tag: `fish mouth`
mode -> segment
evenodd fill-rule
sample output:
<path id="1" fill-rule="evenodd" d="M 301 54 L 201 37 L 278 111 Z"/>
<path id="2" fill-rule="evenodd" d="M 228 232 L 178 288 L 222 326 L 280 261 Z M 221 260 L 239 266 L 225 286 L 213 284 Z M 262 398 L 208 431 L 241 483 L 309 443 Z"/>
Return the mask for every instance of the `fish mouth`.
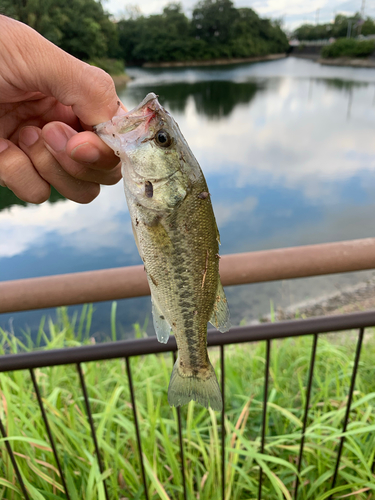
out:
<path id="1" fill-rule="evenodd" d="M 93 127 L 94 132 L 100 136 L 107 136 L 111 135 L 114 137 L 118 134 L 122 135 L 131 133 L 138 129 L 139 136 L 143 135 L 143 137 L 147 136 L 150 128 L 152 124 L 163 123 L 163 121 L 160 115 L 164 110 L 158 101 L 158 96 L 154 93 L 149 93 L 138 106 L 128 112 L 128 113 L 113 117 L 110 121 L 99 124 Z M 135 136 L 130 139 L 135 139 Z"/>

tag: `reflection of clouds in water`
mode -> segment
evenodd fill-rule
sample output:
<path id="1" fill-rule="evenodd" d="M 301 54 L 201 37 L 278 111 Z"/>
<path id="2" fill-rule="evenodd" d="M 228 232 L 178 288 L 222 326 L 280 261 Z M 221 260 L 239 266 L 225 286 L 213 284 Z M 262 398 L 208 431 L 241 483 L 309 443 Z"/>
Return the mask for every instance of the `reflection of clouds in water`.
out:
<path id="1" fill-rule="evenodd" d="M 264 249 L 285 246 L 307 245 L 326 242 L 365 238 L 374 236 L 375 232 L 375 222 L 374 218 L 375 204 L 367 204 L 360 206 L 348 202 L 348 206 L 329 207 L 323 211 L 322 216 L 313 220 L 309 220 L 308 224 L 301 224 L 296 232 L 296 225 L 282 225 L 279 229 L 276 225 L 272 233 L 263 237 L 258 248 Z"/>
<path id="2" fill-rule="evenodd" d="M 375 73 L 372 69 L 362 68 L 331 66 L 324 66 L 308 60 L 292 57 L 269 62 L 261 62 L 253 64 L 226 65 L 213 67 L 173 68 L 127 68 L 127 72 L 133 79 L 119 96 L 127 102 L 128 98 L 133 100 L 134 92 L 137 92 L 137 87 L 143 87 L 147 86 L 151 88 L 156 85 L 165 84 L 171 84 L 179 82 L 187 82 L 191 83 L 214 80 L 242 82 L 259 81 L 266 79 L 284 78 L 303 79 L 313 78 L 334 81 L 340 81 L 375 82 Z"/>
<path id="3" fill-rule="evenodd" d="M 243 217 L 244 213 L 250 214 L 254 210 L 258 203 L 258 200 L 254 197 L 250 196 L 239 202 L 225 204 L 221 202 L 215 203 L 214 201 L 214 206 L 215 216 L 218 226 L 224 227 L 228 222 L 235 221 Z"/>
<path id="4" fill-rule="evenodd" d="M 43 245 L 52 233 L 57 233 L 61 239 L 61 244 L 83 252 L 90 252 L 90 249 L 109 248 L 119 246 L 124 233 L 131 234 L 130 220 L 128 216 L 122 182 L 115 186 L 103 187 L 99 197 L 87 205 L 80 205 L 68 200 L 60 201 L 53 204 L 45 203 L 46 204 L 25 207 L 16 205 L 0 213 L 1 238 L 0 247 L 0 257 L 10 257 L 21 253 L 35 245 L 39 247 L 39 251 L 43 251 Z"/>
<path id="5" fill-rule="evenodd" d="M 194 106 L 187 106 L 184 116 L 180 116 L 181 128 L 205 172 L 209 176 L 232 172 L 236 187 L 247 185 L 277 185 L 300 190 L 311 200 L 319 200 L 330 195 L 337 196 L 336 189 L 340 182 L 351 177 L 363 169 L 375 170 L 374 111 L 364 119 L 372 98 L 373 88 L 357 87 L 353 90 L 352 118 L 347 120 L 348 95 L 330 88 L 321 82 L 315 85 L 313 100 L 308 102 L 308 81 L 300 81 L 290 86 L 290 79 L 284 79 L 275 91 L 258 94 L 250 108 L 239 107 L 225 122 L 211 122 L 198 116 Z"/>

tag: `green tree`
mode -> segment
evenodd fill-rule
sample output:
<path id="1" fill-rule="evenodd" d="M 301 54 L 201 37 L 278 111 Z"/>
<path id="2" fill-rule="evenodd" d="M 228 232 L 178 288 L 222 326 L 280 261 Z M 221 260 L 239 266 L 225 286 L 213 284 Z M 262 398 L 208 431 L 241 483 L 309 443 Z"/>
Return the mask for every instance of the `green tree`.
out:
<path id="1" fill-rule="evenodd" d="M 192 21 L 188 20 L 179 3 L 173 3 L 166 6 L 162 14 L 145 17 L 132 10 L 132 15 L 118 23 L 119 41 L 123 56 L 126 62 L 140 64 L 147 62 L 206 60 L 217 58 L 246 57 L 284 52 L 289 48 L 288 41 L 279 23 L 261 18 L 250 8 L 236 9 L 230 0 L 202 0 L 194 7 Z"/>
<path id="2" fill-rule="evenodd" d="M 90 0 L 0 0 L 0 12 L 29 25 L 48 39 L 69 53 L 81 59 L 86 60 L 99 57 L 118 57 L 119 53 L 118 34 L 116 26 L 110 19 L 99 1 Z"/>
<path id="3" fill-rule="evenodd" d="M 177 3 L 172 3 L 165 7 L 162 14 L 158 15 L 132 17 L 128 19 L 119 21 L 118 26 L 120 44 L 125 61 L 135 63 L 169 61 L 185 60 L 189 58 L 190 49 L 189 28 L 189 21 L 182 9 L 181 4 Z"/>
<path id="4" fill-rule="evenodd" d="M 355 37 L 360 33 L 364 35 L 373 34 L 375 33 L 375 23 L 369 16 L 365 21 L 361 27 L 360 23 L 361 17 L 359 13 L 357 13 L 353 16 L 346 16 L 342 14 L 338 14 L 336 15 L 333 23 L 315 25 L 311 24 L 304 24 L 295 30 L 294 35 L 297 39 L 311 41 L 322 39 L 326 39 L 331 37 L 338 38 L 343 38 L 347 37 L 349 25 L 351 25 L 350 31 L 351 37 Z"/>
<path id="5" fill-rule="evenodd" d="M 201 39 L 211 43 L 228 43 L 234 36 L 234 24 L 237 20 L 238 16 L 238 12 L 231 0 L 202 0 L 194 7 L 192 18 L 192 25 L 193 35 Z"/>
<path id="6" fill-rule="evenodd" d="M 375 23 L 373 19 L 369 17 L 367 17 L 362 26 L 361 30 L 361 34 L 365 36 L 375 34 Z"/>

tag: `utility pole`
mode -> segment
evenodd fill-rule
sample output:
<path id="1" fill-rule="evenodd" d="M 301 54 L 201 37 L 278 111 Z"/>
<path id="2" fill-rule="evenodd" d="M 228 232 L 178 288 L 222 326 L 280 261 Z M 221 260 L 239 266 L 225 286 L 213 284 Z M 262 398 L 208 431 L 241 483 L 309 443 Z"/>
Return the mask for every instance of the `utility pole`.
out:
<path id="1" fill-rule="evenodd" d="M 361 33 L 362 26 L 365 20 L 364 18 L 365 4 L 365 0 L 362 0 L 361 12 L 360 19 L 357 24 L 358 24 L 358 35 L 362 34 Z"/>
<path id="2" fill-rule="evenodd" d="M 316 25 L 320 24 L 319 23 L 319 14 L 320 8 L 317 8 L 316 13 Z"/>

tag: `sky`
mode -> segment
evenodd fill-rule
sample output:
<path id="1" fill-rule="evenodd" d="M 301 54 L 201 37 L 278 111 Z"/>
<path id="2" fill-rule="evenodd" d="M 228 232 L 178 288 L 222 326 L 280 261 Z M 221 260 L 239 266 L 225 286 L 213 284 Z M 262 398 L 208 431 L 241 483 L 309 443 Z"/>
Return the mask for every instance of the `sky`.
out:
<path id="1" fill-rule="evenodd" d="M 284 22 L 284 29 L 293 30 L 303 23 L 316 23 L 317 19 L 321 23 L 326 23 L 332 21 L 336 13 L 340 13 L 348 15 L 361 11 L 362 3 L 364 1 L 364 10 L 365 16 L 375 17 L 375 0 L 264 0 L 235 0 L 234 2 L 236 7 L 251 7 L 262 17 L 277 19 L 283 18 Z M 105 0 L 103 3 L 106 10 L 117 17 L 123 15 L 126 11 L 127 7 L 138 5 L 143 15 L 161 13 L 163 7 L 170 2 L 167 0 L 140 0 L 136 1 L 116 0 Z M 197 0 L 180 0 L 187 15 L 189 16 Z"/>

